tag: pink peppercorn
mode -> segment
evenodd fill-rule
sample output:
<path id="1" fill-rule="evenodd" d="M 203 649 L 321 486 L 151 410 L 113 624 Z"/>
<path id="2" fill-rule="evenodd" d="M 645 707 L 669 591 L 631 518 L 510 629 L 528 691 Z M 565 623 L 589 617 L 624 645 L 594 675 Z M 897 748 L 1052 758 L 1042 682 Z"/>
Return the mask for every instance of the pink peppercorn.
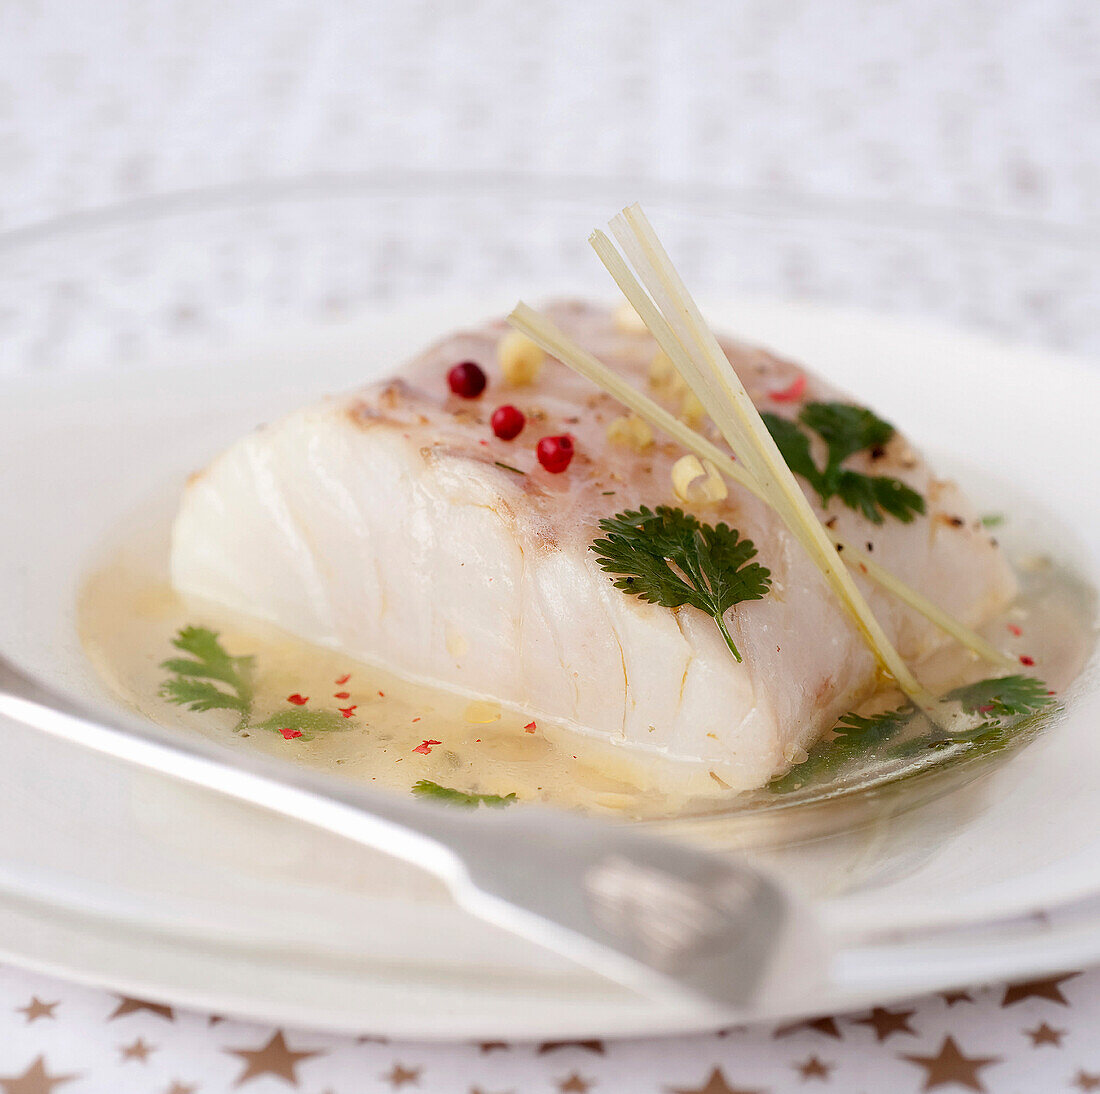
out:
<path id="1" fill-rule="evenodd" d="M 521 432 L 525 425 L 526 419 L 523 413 L 513 405 L 507 404 L 497 408 L 491 416 L 491 426 L 495 436 L 503 440 L 512 440 Z"/>
<path id="2" fill-rule="evenodd" d="M 574 447 L 572 438 L 567 434 L 553 436 L 547 436 L 539 440 L 536 451 L 539 462 L 544 469 L 552 473 L 560 473 L 565 471 L 569 465 L 574 455 Z"/>
<path id="3" fill-rule="evenodd" d="M 452 367 L 447 374 L 448 383 L 451 391 L 462 398 L 471 399 L 479 397 L 485 389 L 487 381 L 485 373 L 478 364 L 472 361 L 464 361 Z"/>

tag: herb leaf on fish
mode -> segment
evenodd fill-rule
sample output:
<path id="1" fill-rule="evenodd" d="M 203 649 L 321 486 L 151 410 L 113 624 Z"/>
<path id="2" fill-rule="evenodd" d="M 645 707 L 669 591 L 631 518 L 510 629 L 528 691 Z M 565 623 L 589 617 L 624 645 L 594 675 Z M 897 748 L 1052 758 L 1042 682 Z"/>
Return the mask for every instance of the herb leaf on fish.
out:
<path id="1" fill-rule="evenodd" d="M 517 800 L 515 792 L 505 795 L 471 793 L 463 792 L 453 788 L 443 786 L 430 780 L 418 780 L 411 789 L 414 795 L 466 808 L 477 808 L 480 804 L 492 808 L 505 808 Z"/>
<path id="2" fill-rule="evenodd" d="M 770 572 L 763 566 L 750 560 L 757 554 L 753 543 L 725 524 L 707 525 L 682 510 L 660 505 L 655 511 L 644 506 L 637 510 L 627 510 L 598 522 L 606 536 L 590 544 L 603 571 L 616 575 L 615 587 L 645 601 L 671 608 L 689 605 L 711 615 L 736 661 L 743 660 L 724 623 L 724 613 L 735 604 L 765 597 L 770 587 Z"/>
<path id="3" fill-rule="evenodd" d="M 893 477 L 869 475 L 845 468 L 842 463 L 855 453 L 880 449 L 894 436 L 894 427 L 866 408 L 837 402 L 807 404 L 800 412 L 797 423 L 770 413 L 762 413 L 762 418 L 791 471 L 805 479 L 814 489 L 823 505 L 836 495 L 849 508 L 876 524 L 881 524 L 886 513 L 905 523 L 911 522 L 916 514 L 925 512 L 924 499 L 908 485 Z M 826 445 L 827 457 L 823 467 L 818 466 L 812 456 L 810 438 L 806 430 L 815 432 Z"/>

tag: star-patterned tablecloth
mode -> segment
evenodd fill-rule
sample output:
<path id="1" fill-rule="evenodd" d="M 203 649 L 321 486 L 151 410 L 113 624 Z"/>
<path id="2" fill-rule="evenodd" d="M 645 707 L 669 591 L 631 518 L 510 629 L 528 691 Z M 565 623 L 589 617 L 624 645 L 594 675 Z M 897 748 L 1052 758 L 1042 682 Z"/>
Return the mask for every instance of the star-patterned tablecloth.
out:
<path id="1" fill-rule="evenodd" d="M 936 1090 L 985 1094 L 1049 1094 L 1100 1091 L 1100 970 L 1073 971 L 1020 983 L 949 992 L 851 1014 L 822 1016 L 790 1024 L 737 1027 L 699 1036 L 643 1040 L 440 1044 L 393 1041 L 366 1033 L 356 1037 L 266 1026 L 183 1010 L 155 1001 L 123 997 L 10 967 L 0 969 L 0 1094 L 219 1094 L 242 1089 L 248 1094 L 294 1090 L 306 1094 L 390 1094 L 647 1094 L 905 1094 Z"/>

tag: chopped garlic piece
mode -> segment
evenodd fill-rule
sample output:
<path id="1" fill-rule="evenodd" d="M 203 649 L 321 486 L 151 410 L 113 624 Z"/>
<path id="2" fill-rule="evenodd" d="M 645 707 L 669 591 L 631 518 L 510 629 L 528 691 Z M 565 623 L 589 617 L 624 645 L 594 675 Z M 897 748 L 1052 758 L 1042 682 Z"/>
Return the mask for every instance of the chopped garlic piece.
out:
<path id="1" fill-rule="evenodd" d="M 545 358 L 545 353 L 537 344 L 518 331 L 512 330 L 502 338 L 498 346 L 498 359 L 505 382 L 514 386 L 521 386 L 533 383 L 537 378 Z"/>
<path id="2" fill-rule="evenodd" d="M 693 505 L 713 504 L 728 497 L 728 488 L 723 478 L 713 463 L 708 460 L 700 461 L 696 456 L 688 454 L 682 457 L 673 465 L 671 476 L 674 491 L 679 499 Z"/>
<path id="3" fill-rule="evenodd" d="M 474 700 L 467 705 L 464 716 L 466 721 L 473 724 L 488 724 L 500 720 L 502 711 L 499 703 L 491 700 Z"/>
<path id="4" fill-rule="evenodd" d="M 608 439 L 613 443 L 623 445 L 637 451 L 641 451 L 650 446 L 654 440 L 654 433 L 649 424 L 635 414 L 631 414 L 617 418 L 609 424 L 606 431 Z"/>
<path id="5" fill-rule="evenodd" d="M 649 382 L 652 387 L 670 396 L 676 396 L 687 389 L 685 381 L 676 369 L 670 357 L 662 350 L 658 350 L 652 359 L 649 369 Z"/>
<path id="6" fill-rule="evenodd" d="M 706 409 L 693 392 L 689 390 L 684 395 L 681 402 L 680 415 L 681 419 L 692 428 L 697 428 L 703 421 L 706 416 Z"/>
<path id="7" fill-rule="evenodd" d="M 613 321 L 615 328 L 622 333 L 648 334 L 648 330 L 644 322 L 630 303 L 624 303 L 614 311 Z"/>
<path id="8" fill-rule="evenodd" d="M 678 374 L 670 357 L 662 350 L 658 349 L 649 365 L 649 381 L 654 386 L 662 386 L 667 383 Z"/>

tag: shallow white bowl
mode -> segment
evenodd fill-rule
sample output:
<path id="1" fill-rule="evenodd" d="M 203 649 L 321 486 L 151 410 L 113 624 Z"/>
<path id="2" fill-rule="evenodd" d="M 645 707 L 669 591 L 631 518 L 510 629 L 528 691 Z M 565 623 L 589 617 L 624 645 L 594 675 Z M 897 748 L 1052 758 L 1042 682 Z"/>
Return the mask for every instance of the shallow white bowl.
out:
<path id="1" fill-rule="evenodd" d="M 407 866 L 266 814 L 4 725 L 6 792 L 0 799 L 0 950 L 7 959 L 172 1002 L 276 1021 L 411 1037 L 557 1037 L 657 1033 L 719 1025 L 731 1018 L 705 1008 L 641 999 L 529 944 L 472 920 L 453 906 L 439 885 Z M 973 981 L 1055 969 L 1100 958 L 1100 829 L 1100 697 L 1093 664 L 1070 697 L 1068 715 L 1036 742 L 960 790 L 826 841 L 757 855 L 802 891 L 836 950 L 828 981 L 790 982 L 745 1019 L 830 1011 Z M 60 385 L 55 379 L 10 379 L 0 392 L 0 493 L 6 533 L 0 540 L 0 577 L 8 602 L 0 622 L 0 650 L 36 672 L 100 702 L 111 702 L 81 652 L 74 626 L 75 593 L 98 549 L 135 509 L 153 515 L 171 506 L 184 476 L 250 426 L 322 393 L 364 382 L 439 332 L 509 306 L 510 297 L 472 300 L 435 301 L 329 326 L 305 326 L 273 337 L 222 342 L 216 361 L 202 351 L 169 367 L 87 375 Z M 1027 514 L 1032 526 L 1020 529 L 1096 586 L 1100 581 L 1100 469 L 1092 440 L 1100 406 L 1100 374 L 1083 363 L 952 331 L 857 313 L 745 300 L 709 308 L 716 324 L 800 358 L 856 393 L 960 473 L 987 508 Z"/>

